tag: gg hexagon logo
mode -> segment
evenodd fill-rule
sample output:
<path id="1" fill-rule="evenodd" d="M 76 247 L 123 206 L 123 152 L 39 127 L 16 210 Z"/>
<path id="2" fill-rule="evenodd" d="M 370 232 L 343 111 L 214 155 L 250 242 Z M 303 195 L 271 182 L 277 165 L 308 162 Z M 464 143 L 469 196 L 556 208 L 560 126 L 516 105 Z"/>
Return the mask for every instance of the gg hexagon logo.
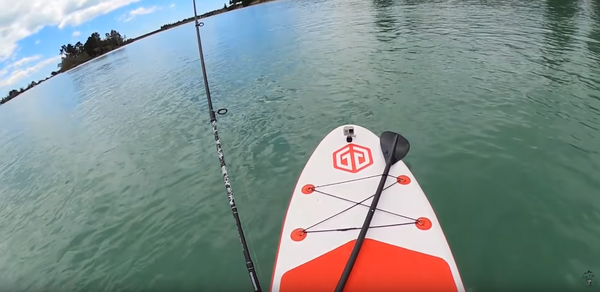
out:
<path id="1" fill-rule="evenodd" d="M 334 152 L 333 155 L 334 168 L 345 171 L 353 173 L 357 173 L 362 170 L 371 165 L 373 162 L 372 154 L 370 149 L 365 147 L 354 144 L 349 144 Z"/>

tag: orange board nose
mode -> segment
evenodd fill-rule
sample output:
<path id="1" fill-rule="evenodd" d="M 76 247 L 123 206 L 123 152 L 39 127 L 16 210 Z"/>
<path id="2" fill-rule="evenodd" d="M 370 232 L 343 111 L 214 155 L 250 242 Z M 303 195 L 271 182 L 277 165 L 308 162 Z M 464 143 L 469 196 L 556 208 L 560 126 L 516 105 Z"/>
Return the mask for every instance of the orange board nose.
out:
<path id="1" fill-rule="evenodd" d="M 386 292 L 399 291 L 422 292 L 453 292 L 458 291 L 449 265 L 441 258 L 399 247 L 366 238 L 343 292 L 362 292 L 369 291 Z M 355 244 L 355 239 L 341 246 L 285 273 L 281 279 L 280 292 L 329 292 L 334 291 L 348 259 Z"/>

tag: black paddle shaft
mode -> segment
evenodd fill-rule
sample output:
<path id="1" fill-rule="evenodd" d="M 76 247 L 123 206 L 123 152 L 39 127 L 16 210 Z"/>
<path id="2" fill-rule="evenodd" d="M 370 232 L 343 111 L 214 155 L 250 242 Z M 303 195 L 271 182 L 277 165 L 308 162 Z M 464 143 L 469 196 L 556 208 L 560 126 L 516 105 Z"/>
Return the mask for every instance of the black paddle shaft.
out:
<path id="1" fill-rule="evenodd" d="M 382 141 L 382 150 L 386 159 L 386 165 L 377 189 L 364 222 L 350 256 L 334 292 L 342 292 L 353 268 L 365 238 L 379 201 L 388 175 L 391 167 L 397 160 L 394 154 L 398 143 L 398 138 L 400 137 L 397 133 L 393 139 L 391 145 L 391 149 L 383 149 L 384 147 L 387 148 L 385 144 L 390 144 Z"/>

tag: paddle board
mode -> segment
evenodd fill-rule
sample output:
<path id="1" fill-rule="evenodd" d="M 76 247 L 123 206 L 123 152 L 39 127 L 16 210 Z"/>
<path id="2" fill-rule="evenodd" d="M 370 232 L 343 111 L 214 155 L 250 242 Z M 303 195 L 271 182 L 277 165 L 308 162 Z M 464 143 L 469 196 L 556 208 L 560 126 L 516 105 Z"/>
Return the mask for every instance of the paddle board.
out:
<path id="1" fill-rule="evenodd" d="M 283 224 L 270 290 L 276 292 L 334 291 L 353 248 L 386 165 L 381 149 L 379 137 L 367 129 L 357 125 L 343 125 L 332 131 L 319 144 L 307 162 L 294 189 Z M 398 161 L 391 168 L 363 245 L 343 292 L 386 291 L 434 291 L 439 292 L 464 291 L 464 287 L 452 254 L 442 229 L 428 200 L 412 173 L 402 161 Z"/>

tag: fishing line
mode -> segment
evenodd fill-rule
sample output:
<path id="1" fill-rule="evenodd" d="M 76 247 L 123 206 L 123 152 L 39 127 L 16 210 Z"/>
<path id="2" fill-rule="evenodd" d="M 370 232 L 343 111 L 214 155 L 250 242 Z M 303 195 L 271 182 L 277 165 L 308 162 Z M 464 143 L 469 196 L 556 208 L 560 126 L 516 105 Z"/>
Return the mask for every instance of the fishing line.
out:
<path id="1" fill-rule="evenodd" d="M 259 261 L 256 261 L 256 266 L 259 277 L 263 275 L 262 270 L 261 270 Z M 253 244 L 255 243 L 254 242 L 252 236 L 252 232 L 248 233 L 250 241 L 251 246 L 257 246 Z M 257 254 L 256 256 L 256 252 L 253 248 L 252 251 L 252 255 L 253 253 L 254 258 L 258 258 Z M 250 197 L 249 195 L 248 197 Z"/>

